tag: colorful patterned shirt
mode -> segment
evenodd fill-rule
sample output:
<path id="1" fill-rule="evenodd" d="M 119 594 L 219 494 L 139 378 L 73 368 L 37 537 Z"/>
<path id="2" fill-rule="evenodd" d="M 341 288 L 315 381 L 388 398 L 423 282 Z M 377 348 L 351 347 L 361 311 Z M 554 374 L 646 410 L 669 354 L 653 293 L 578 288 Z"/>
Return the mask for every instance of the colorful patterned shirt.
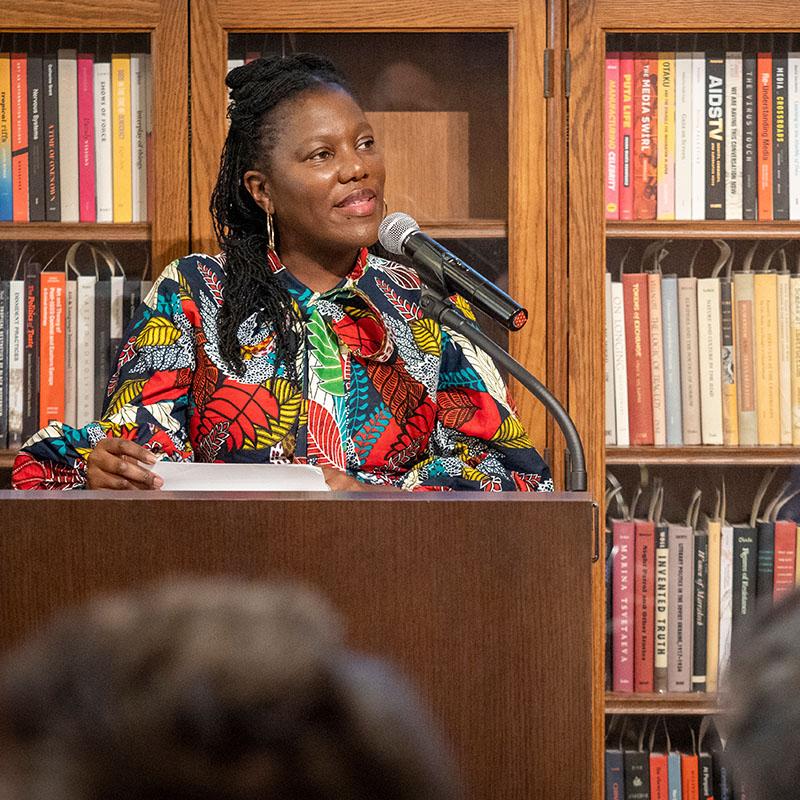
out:
<path id="1" fill-rule="evenodd" d="M 14 463 L 13 484 L 19 489 L 72 489 L 86 486 L 86 457 L 103 437 L 125 437 L 170 459 L 210 462 L 292 462 L 334 466 L 367 483 L 397 486 L 409 490 L 552 491 L 551 475 L 518 420 L 504 384 L 491 359 L 461 335 L 422 315 L 419 279 L 414 270 L 361 251 L 351 273 L 331 290 L 316 294 L 303 285 L 271 253 L 269 267 L 286 286 L 304 326 L 299 338 L 294 374 L 278 359 L 272 330 L 254 314 L 242 323 L 238 332 L 245 369 L 238 377 L 220 355 L 216 318 L 223 302 L 224 258 L 194 254 L 171 263 L 160 275 L 129 326 L 108 390 L 102 419 L 78 428 L 55 422 L 28 439 Z M 456 300 L 464 312 L 471 313 L 465 302 Z"/>

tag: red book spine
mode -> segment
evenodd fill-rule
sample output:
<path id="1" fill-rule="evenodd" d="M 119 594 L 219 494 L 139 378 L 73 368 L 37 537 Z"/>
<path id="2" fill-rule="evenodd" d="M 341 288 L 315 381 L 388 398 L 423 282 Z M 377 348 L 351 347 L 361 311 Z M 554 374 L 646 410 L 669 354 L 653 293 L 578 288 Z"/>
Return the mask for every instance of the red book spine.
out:
<path id="1" fill-rule="evenodd" d="M 773 597 L 774 602 L 795 587 L 796 542 L 797 523 L 787 520 L 780 520 L 775 523 Z"/>
<path id="2" fill-rule="evenodd" d="M 622 275 L 625 326 L 626 336 L 626 355 L 628 390 L 630 441 L 631 446 L 654 444 L 654 434 L 650 342 L 649 309 L 647 278 L 646 273 L 635 273 Z"/>
<path id="3" fill-rule="evenodd" d="M 65 298 L 66 294 L 65 273 L 61 272 L 42 272 L 40 276 L 40 328 L 39 421 L 39 428 L 45 427 L 53 420 L 63 420 L 65 409 L 65 317 L 66 309 Z"/>
<path id="4" fill-rule="evenodd" d="M 79 54 L 77 58 L 78 105 L 79 187 L 79 217 L 81 222 L 96 222 L 95 144 L 94 139 L 94 57 L 90 54 Z"/>
<path id="5" fill-rule="evenodd" d="M 635 522 L 634 610 L 634 691 L 639 692 L 654 692 L 654 608 L 655 541 L 654 522 L 639 520 Z"/>
<path id="6" fill-rule="evenodd" d="M 618 692 L 633 692 L 634 667 L 633 640 L 634 576 L 634 554 L 635 536 L 633 521 L 612 520 L 612 667 L 613 671 L 612 690 Z"/>
<path id="7" fill-rule="evenodd" d="M 28 145 L 27 58 L 25 54 L 16 53 L 11 55 L 11 125 L 12 159 L 12 198 L 13 218 L 15 222 L 29 222 L 29 162 Z"/>
<path id="8" fill-rule="evenodd" d="M 636 55 L 634 65 L 634 220 L 647 220 L 656 219 L 657 209 L 657 169 L 658 159 L 657 136 L 657 99 L 658 59 L 656 53 L 642 53 Z"/>
<path id="9" fill-rule="evenodd" d="M 619 178 L 620 172 L 619 149 L 620 93 L 619 77 L 620 69 L 619 53 L 611 52 L 606 55 L 605 84 L 605 214 L 607 220 L 619 220 Z"/>
<path id="10" fill-rule="evenodd" d="M 758 220 L 769 221 L 773 219 L 773 174 L 772 107 L 773 103 L 772 92 L 772 54 L 767 52 L 757 54 L 757 155 L 758 175 L 757 190 Z"/>
<path id="11" fill-rule="evenodd" d="M 681 800 L 699 800 L 699 779 L 698 756 L 695 754 L 681 754 Z"/>
<path id="12" fill-rule="evenodd" d="M 668 775 L 668 757 L 666 753 L 651 753 L 649 758 L 650 776 L 650 800 L 669 800 Z"/>
<path id="13" fill-rule="evenodd" d="M 622 52 L 620 56 L 620 115 L 619 128 L 620 134 L 619 157 L 620 165 L 619 190 L 620 220 L 634 220 L 634 214 L 634 107 L 634 55 L 630 52 Z"/>

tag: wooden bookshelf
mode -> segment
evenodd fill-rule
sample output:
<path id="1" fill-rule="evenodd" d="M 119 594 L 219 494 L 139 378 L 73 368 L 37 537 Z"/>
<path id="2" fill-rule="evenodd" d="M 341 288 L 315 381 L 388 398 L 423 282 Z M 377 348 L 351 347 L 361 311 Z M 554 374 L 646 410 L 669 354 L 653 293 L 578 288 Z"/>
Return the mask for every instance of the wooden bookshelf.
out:
<path id="1" fill-rule="evenodd" d="M 768 239 L 772 240 L 793 239 L 800 237 L 800 221 L 772 221 L 766 222 L 729 220 L 731 221 L 664 221 L 628 222 L 606 221 L 606 237 L 619 239 L 638 238 L 708 239 L 718 238 L 729 239 Z"/>
<path id="2" fill-rule="evenodd" d="M 127 224 L 109 223 L 76 223 L 42 222 L 16 223 L 3 222 L 0 225 L 0 241 L 64 241 L 87 240 L 118 241 L 149 241 L 151 237 L 151 223 L 131 223 Z"/>
<path id="3" fill-rule="evenodd" d="M 720 711 L 719 697 L 715 694 L 697 693 L 621 693 L 607 692 L 605 698 L 605 710 L 607 714 L 672 715 L 699 715 L 714 714 Z"/>
<path id="4" fill-rule="evenodd" d="M 0 469 L 8 469 L 12 467 L 18 451 L 15 449 L 4 449 L 0 451 Z"/>
<path id="5" fill-rule="evenodd" d="M 800 464 L 800 447 L 731 447 L 709 446 L 677 447 L 655 447 L 650 446 L 625 448 L 611 447 L 606 448 L 606 465 L 649 464 L 654 465 L 699 466 L 706 465 L 710 466 L 731 464 L 753 466 L 791 466 Z"/>
<path id="6" fill-rule="evenodd" d="M 420 228 L 427 234 L 433 238 L 439 239 L 496 238 L 505 238 L 508 233 L 507 223 L 501 219 L 470 219 L 466 220 L 440 221 L 429 221 L 423 220 L 419 221 Z"/>

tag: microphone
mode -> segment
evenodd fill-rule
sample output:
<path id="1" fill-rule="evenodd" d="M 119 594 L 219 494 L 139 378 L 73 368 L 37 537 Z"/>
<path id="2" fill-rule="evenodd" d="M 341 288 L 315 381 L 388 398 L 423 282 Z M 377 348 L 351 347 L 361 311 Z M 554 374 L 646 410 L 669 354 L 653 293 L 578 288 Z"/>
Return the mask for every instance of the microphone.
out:
<path id="1" fill-rule="evenodd" d="M 445 248 L 420 230 L 416 221 L 410 215 L 400 212 L 394 212 L 386 217 L 381 223 L 378 234 L 380 243 L 389 253 L 408 256 L 416 267 L 424 283 L 435 288 L 444 287 L 448 294 L 459 293 L 469 302 L 512 331 L 517 331 L 524 326 L 528 318 L 527 310 L 518 304 L 507 294 Z"/>

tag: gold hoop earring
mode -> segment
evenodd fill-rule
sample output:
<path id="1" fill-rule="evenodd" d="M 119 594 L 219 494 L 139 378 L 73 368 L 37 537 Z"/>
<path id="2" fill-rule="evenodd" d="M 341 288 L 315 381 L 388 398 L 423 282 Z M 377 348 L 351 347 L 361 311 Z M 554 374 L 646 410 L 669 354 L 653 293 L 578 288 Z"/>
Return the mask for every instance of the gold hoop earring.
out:
<path id="1" fill-rule="evenodd" d="M 388 204 L 385 198 L 383 198 L 383 210 L 384 212 L 383 215 L 384 220 L 388 214 Z"/>
<path id="2" fill-rule="evenodd" d="M 274 230 L 273 217 L 271 213 L 267 212 L 267 228 L 268 248 L 271 252 L 275 250 L 275 243 Z"/>

